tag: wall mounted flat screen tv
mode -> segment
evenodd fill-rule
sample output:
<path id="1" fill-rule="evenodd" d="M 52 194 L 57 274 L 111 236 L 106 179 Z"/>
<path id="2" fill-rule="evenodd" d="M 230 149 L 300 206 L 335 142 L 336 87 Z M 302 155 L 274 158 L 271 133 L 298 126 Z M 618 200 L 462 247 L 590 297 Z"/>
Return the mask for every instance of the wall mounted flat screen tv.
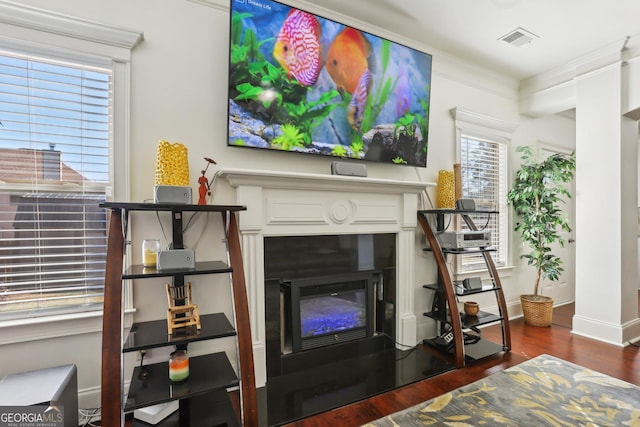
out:
<path id="1" fill-rule="evenodd" d="M 261 149 L 298 152 L 424 167 L 427 161 L 432 59 L 431 55 L 299 9 L 270 0 L 231 0 L 230 17 L 229 110 L 228 145 Z"/>

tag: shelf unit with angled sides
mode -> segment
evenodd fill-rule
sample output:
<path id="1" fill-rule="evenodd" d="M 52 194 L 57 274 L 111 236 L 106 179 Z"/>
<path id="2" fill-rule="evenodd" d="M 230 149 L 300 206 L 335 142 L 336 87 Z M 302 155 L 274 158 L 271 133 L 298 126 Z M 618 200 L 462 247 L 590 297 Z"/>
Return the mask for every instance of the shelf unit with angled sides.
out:
<path id="1" fill-rule="evenodd" d="M 199 426 L 204 425 L 232 425 L 258 426 L 257 398 L 248 304 L 238 229 L 238 213 L 247 209 L 243 206 L 197 205 L 105 202 L 100 205 L 110 212 L 105 285 L 102 343 L 101 424 L 108 426 L 124 426 L 125 415 L 137 409 L 178 400 L 180 409 L 157 425 Z M 127 336 L 123 338 L 123 307 L 122 300 L 124 280 L 169 277 L 175 286 L 184 286 L 185 277 L 211 274 L 229 274 L 233 317 L 231 322 L 224 313 L 209 313 L 200 315 L 201 327 L 182 328 L 169 335 L 166 318 L 134 323 Z M 221 215 L 224 229 L 227 262 L 213 261 L 195 262 L 195 268 L 163 270 L 149 269 L 139 265 L 125 266 L 126 241 L 131 219 L 140 211 L 167 212 L 171 217 L 174 250 L 183 248 L 183 228 L 182 219 L 185 212 L 213 212 Z M 123 353 L 170 346 L 185 350 L 190 342 L 219 339 L 225 337 L 236 337 L 238 373 L 235 372 L 224 351 L 189 358 L 189 378 L 180 382 L 172 382 L 168 375 L 168 362 L 139 366 L 134 369 L 126 399 L 124 394 Z M 227 391 L 235 389 L 240 391 L 240 418 Z M 133 425 L 147 425 L 133 419 Z M 157 292 L 166 293 L 164 287 Z"/>
<path id="2" fill-rule="evenodd" d="M 459 215 L 471 231 L 479 231 L 471 217 L 472 214 L 495 215 L 497 211 L 485 211 L 450 209 L 418 210 L 418 221 L 425 235 L 429 247 L 424 250 L 433 253 L 437 267 L 437 283 L 423 285 L 424 288 L 434 292 L 434 302 L 432 310 L 424 313 L 425 316 L 434 319 L 438 324 L 438 337 L 423 339 L 424 343 L 453 356 L 456 367 L 464 367 L 465 363 L 483 358 L 501 351 L 509 352 L 511 348 L 510 330 L 506 304 L 499 275 L 490 253 L 496 250 L 489 247 L 477 247 L 461 249 L 443 249 L 436 235 L 444 230 L 444 216 L 449 215 Z M 447 257 L 471 253 L 481 254 L 483 258 L 490 276 L 490 283 L 484 284 L 479 289 L 465 289 L 461 282 L 453 282 L 447 263 Z M 470 316 L 458 311 L 458 299 L 469 295 L 489 292 L 495 294 L 498 310 L 498 314 L 481 311 L 475 316 Z M 500 322 L 502 333 L 502 342 L 498 343 L 482 338 L 480 326 Z"/>

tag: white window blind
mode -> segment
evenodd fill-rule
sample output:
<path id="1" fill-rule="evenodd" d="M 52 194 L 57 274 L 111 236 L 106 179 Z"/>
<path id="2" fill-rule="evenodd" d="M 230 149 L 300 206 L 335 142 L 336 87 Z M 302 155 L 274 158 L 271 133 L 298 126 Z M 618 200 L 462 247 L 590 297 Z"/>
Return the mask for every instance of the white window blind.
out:
<path id="1" fill-rule="evenodd" d="M 460 158 L 462 177 L 462 197 L 474 199 L 477 209 L 497 210 L 500 214 L 474 214 L 470 216 L 477 228 L 491 231 L 491 246 L 497 250 L 491 254 L 497 267 L 505 266 L 507 261 L 507 226 L 506 203 L 506 166 L 507 146 L 505 142 L 475 136 L 461 131 L 460 138 Z M 458 273 L 487 269 L 481 254 L 458 256 Z M 461 229 L 467 229 L 466 225 L 462 224 Z"/>
<path id="2" fill-rule="evenodd" d="M 105 199 L 105 190 L 112 185 L 110 178 L 110 160 L 112 133 L 112 78 L 110 69 L 31 56 L 19 53 L 0 51 L 0 180 L 0 320 L 70 312 L 101 309 L 103 298 L 106 251 L 106 214 L 97 204 Z"/>

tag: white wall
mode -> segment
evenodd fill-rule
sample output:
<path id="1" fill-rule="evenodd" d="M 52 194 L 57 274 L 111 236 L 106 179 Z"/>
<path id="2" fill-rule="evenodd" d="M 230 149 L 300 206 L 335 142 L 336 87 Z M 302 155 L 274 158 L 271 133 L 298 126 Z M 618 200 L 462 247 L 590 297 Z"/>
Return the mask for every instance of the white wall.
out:
<path id="1" fill-rule="evenodd" d="M 131 116 L 131 201 L 141 201 L 152 198 L 156 147 L 158 140 L 178 141 L 188 145 L 192 184 L 196 195 L 198 171 L 205 166 L 203 156 L 212 157 L 223 167 L 291 170 L 325 174 L 330 172 L 330 159 L 284 153 L 247 150 L 226 147 L 228 24 L 228 11 L 185 0 L 57 0 L 26 0 L 22 3 L 112 25 L 143 31 L 145 40 L 132 53 Z M 571 146 L 575 140 L 572 121 L 564 118 L 528 119 L 518 115 L 517 82 L 492 74 L 429 46 L 422 46 L 395 36 L 387 30 L 366 27 L 350 22 L 372 33 L 387 37 L 433 54 L 433 71 L 428 165 L 426 169 L 367 163 L 370 177 L 431 181 L 435 183 L 439 169 L 451 169 L 455 159 L 455 131 L 449 109 L 456 107 L 508 121 L 522 123 L 514 138 L 514 144 L 531 144 L 541 140 Z M 96 333 L 78 336 L 0 346 L 0 359 L 13 362 L 3 364 L 0 375 L 64 363 L 78 364 L 82 407 L 99 406 L 100 366 L 100 334 Z M 164 318 L 166 305 L 162 279 L 134 284 L 135 317 L 137 321 Z M 226 279 L 194 278 L 195 297 L 204 312 L 227 310 L 229 304 Z M 186 234 L 185 243 L 196 248 L 199 259 L 224 259 L 218 232 L 209 227 L 204 237 L 197 244 L 203 225 L 197 222 Z M 427 310 L 431 297 L 420 286 L 435 279 L 435 270 L 432 258 L 417 252 L 416 283 L 405 285 L 415 287 L 417 314 Z M 162 236 L 155 217 L 138 221 L 132 236 L 134 261 L 139 259 L 139 242 L 149 236 Z M 503 281 L 508 302 L 515 304 L 522 284 L 528 280 L 528 274 L 516 272 Z M 217 187 L 214 203 L 233 202 L 232 190 L 221 181 Z M 219 346 L 232 353 L 233 341 L 199 344 L 192 347 L 194 353 L 209 351 L 210 346 Z M 433 334 L 433 322 L 420 316 L 417 341 L 425 334 Z M 135 355 L 128 355 L 126 377 L 135 361 Z M 153 349 L 152 359 L 167 357 L 162 351 Z M 351 23 L 343 16 L 327 17 Z"/>

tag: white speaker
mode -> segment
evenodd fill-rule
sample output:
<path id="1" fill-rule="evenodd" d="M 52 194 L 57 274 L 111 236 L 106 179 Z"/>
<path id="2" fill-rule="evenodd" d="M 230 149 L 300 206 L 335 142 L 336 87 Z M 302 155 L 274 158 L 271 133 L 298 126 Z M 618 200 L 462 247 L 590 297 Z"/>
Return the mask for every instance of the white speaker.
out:
<path id="1" fill-rule="evenodd" d="M 178 186 L 156 185 L 154 188 L 154 202 L 158 204 L 192 204 L 192 191 L 191 187 L 185 186 Z"/>
<path id="2" fill-rule="evenodd" d="M 331 165 L 331 173 L 334 175 L 340 175 L 355 176 L 366 177 L 367 175 L 366 165 L 353 163 L 341 162 L 334 161 Z"/>
<path id="3" fill-rule="evenodd" d="M 184 269 L 191 269 L 195 268 L 195 253 L 193 249 L 172 249 L 174 250 L 159 251 L 157 255 L 157 270 Z"/>

